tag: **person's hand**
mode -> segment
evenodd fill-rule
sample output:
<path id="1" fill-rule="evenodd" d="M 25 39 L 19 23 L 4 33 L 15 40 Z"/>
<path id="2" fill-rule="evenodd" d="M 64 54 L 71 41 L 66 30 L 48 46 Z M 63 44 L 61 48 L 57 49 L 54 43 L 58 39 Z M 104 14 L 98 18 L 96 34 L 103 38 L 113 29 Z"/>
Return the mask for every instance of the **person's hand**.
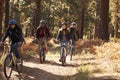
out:
<path id="1" fill-rule="evenodd" d="M 54 40 L 57 42 L 60 40 L 56 39 Z"/>
<path id="2" fill-rule="evenodd" d="M 72 40 L 71 39 L 69 40 L 70 44 L 72 44 Z"/>
<path id="3" fill-rule="evenodd" d="M 47 38 L 47 42 L 48 41 L 52 38 Z"/>
<path id="4" fill-rule="evenodd" d="M 54 43 L 57 44 L 59 43 L 59 40 L 57 39 L 53 39 Z"/>

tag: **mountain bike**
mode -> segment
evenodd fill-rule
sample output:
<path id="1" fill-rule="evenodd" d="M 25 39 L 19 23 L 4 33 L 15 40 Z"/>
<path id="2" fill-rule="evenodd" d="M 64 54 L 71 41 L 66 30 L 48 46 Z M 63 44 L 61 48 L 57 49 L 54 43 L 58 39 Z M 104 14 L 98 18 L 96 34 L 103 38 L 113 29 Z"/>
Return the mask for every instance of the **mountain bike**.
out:
<path id="1" fill-rule="evenodd" d="M 39 48 L 40 52 L 39 54 L 40 62 L 41 63 L 43 63 L 44 62 L 46 57 L 45 52 L 45 39 L 41 39 L 40 50 Z"/>
<path id="2" fill-rule="evenodd" d="M 62 66 L 65 66 L 66 62 L 67 50 L 67 43 L 63 42 L 65 43 L 62 43 L 60 52 L 61 58 Z"/>
<path id="3" fill-rule="evenodd" d="M 13 52 L 12 50 L 11 52 L 11 46 L 7 44 L 2 44 L 6 47 L 7 45 L 9 49 L 6 55 L 4 62 L 4 74 L 7 79 L 9 79 L 11 76 L 13 68 L 16 68 L 16 71 L 20 74 L 22 71 L 23 61 L 21 56 L 20 55 L 20 60 L 21 61 L 17 62 L 17 58 L 16 58 L 14 53 Z M 6 48 L 5 50 L 7 50 Z"/>

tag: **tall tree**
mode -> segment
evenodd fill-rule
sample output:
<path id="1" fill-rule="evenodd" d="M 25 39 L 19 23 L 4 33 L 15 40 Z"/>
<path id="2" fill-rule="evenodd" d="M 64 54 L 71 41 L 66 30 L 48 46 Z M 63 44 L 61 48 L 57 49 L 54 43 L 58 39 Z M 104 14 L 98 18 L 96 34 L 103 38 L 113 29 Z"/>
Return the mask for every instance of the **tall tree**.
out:
<path id="1" fill-rule="evenodd" d="M 3 13 L 3 6 L 4 0 L 0 0 L 0 39 L 2 35 L 2 25 Z"/>
<path id="2" fill-rule="evenodd" d="M 108 28 L 109 20 L 109 0 L 100 0 L 100 20 L 99 33 L 100 39 L 104 40 L 106 40 L 104 41 L 109 40 L 109 26 Z"/>
<path id="3" fill-rule="evenodd" d="M 37 27 L 39 24 L 40 20 L 40 16 L 41 10 L 40 12 L 41 5 L 41 1 L 43 0 L 36 0 L 36 9 L 35 20 L 36 18 L 35 22 L 36 22 L 35 26 Z"/>
<path id="4" fill-rule="evenodd" d="M 43 0 L 36 0 L 35 2 L 36 6 L 35 13 L 33 16 L 33 20 L 35 21 L 32 22 L 34 27 L 33 27 L 32 31 L 31 35 L 32 34 L 33 37 L 34 35 L 34 33 L 36 28 L 39 24 L 40 22 L 41 10 L 40 11 L 41 7 L 41 1 Z"/>
<path id="5" fill-rule="evenodd" d="M 10 0 L 10 5 L 9 3 L 10 7 L 10 18 L 14 19 L 15 18 L 15 14 L 14 10 L 15 10 L 14 0 Z"/>
<path id="6" fill-rule="evenodd" d="M 84 23 L 84 19 L 85 7 L 84 8 L 85 1 L 84 0 L 80 1 L 81 7 L 82 8 L 78 8 L 80 9 L 78 13 L 78 26 L 79 36 L 80 34 L 79 38 L 82 39 L 83 39 L 83 31 Z"/>
<path id="7" fill-rule="evenodd" d="M 9 18 L 9 4 L 10 0 L 5 0 L 5 23 L 4 32 L 8 26 Z"/>
<path id="8" fill-rule="evenodd" d="M 99 4 L 100 6 L 99 0 L 96 0 L 96 13 L 95 18 L 96 16 L 95 21 L 95 25 L 94 29 L 93 38 L 96 39 L 98 38 L 98 31 L 99 23 L 99 19 L 100 15 L 99 17 L 100 13 L 100 8 Z"/>
<path id="9" fill-rule="evenodd" d="M 118 33 L 119 23 L 119 14 L 118 16 L 119 10 L 119 0 L 112 0 L 111 7 L 112 7 L 111 12 L 112 10 L 111 17 L 112 29 L 113 29 L 112 32 L 113 33 L 112 37 L 116 37 L 117 38 L 118 37 Z"/>

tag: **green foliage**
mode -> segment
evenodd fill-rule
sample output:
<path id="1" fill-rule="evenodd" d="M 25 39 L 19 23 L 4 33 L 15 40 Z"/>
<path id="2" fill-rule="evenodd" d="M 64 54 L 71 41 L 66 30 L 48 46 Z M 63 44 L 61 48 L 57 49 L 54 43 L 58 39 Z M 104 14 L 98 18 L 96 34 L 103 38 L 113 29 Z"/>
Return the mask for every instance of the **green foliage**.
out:
<path id="1" fill-rule="evenodd" d="M 47 24 L 52 31 L 55 36 L 57 34 L 57 30 L 60 26 L 60 23 L 64 21 L 66 21 L 68 23 L 68 27 L 69 27 L 71 22 L 74 21 L 76 21 L 78 23 L 80 22 L 78 18 L 78 16 L 82 14 L 81 9 L 83 5 L 83 3 L 85 3 L 84 6 L 85 11 L 84 16 L 85 14 L 84 21 L 84 32 L 85 36 L 93 35 L 93 30 L 95 26 L 96 20 L 95 22 L 97 15 L 96 17 L 97 5 L 97 1 L 95 0 L 42 0 L 41 5 L 41 11 L 40 15 L 41 19 L 45 19 Z M 35 26 L 36 22 L 36 5 L 35 0 L 12 0 L 10 2 L 10 19 L 14 19 L 13 18 L 17 20 L 19 25 L 20 24 L 23 28 L 25 33 L 26 28 L 30 29 L 29 30 L 29 33 L 32 34 L 32 31 L 38 26 Z M 112 19 L 110 18 L 111 21 L 109 22 L 111 23 L 110 26 L 115 26 L 116 22 L 116 18 L 113 16 L 117 15 L 119 19 L 120 15 L 119 12 L 120 0 L 117 1 L 119 2 L 113 1 L 115 0 L 110 0 L 110 16 Z M 117 21 L 119 27 L 120 21 Z M 112 28 L 110 28 L 110 32 L 112 32 Z M 80 26 L 79 24 L 78 26 Z"/>

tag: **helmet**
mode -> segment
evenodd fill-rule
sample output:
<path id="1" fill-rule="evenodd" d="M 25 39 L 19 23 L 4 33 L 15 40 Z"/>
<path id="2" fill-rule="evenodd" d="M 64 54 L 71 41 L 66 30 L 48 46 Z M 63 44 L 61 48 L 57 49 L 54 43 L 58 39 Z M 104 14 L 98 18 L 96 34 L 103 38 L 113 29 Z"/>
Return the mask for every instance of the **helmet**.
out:
<path id="1" fill-rule="evenodd" d="M 61 25 L 67 25 L 66 22 L 62 22 Z"/>
<path id="2" fill-rule="evenodd" d="M 45 23 L 45 20 L 41 19 L 43 20 L 40 20 L 40 23 Z"/>
<path id="3" fill-rule="evenodd" d="M 76 22 L 72 22 L 71 25 L 77 25 L 77 23 Z"/>
<path id="4" fill-rule="evenodd" d="M 10 20 L 9 22 L 10 26 L 12 24 L 16 24 L 16 20 Z"/>

